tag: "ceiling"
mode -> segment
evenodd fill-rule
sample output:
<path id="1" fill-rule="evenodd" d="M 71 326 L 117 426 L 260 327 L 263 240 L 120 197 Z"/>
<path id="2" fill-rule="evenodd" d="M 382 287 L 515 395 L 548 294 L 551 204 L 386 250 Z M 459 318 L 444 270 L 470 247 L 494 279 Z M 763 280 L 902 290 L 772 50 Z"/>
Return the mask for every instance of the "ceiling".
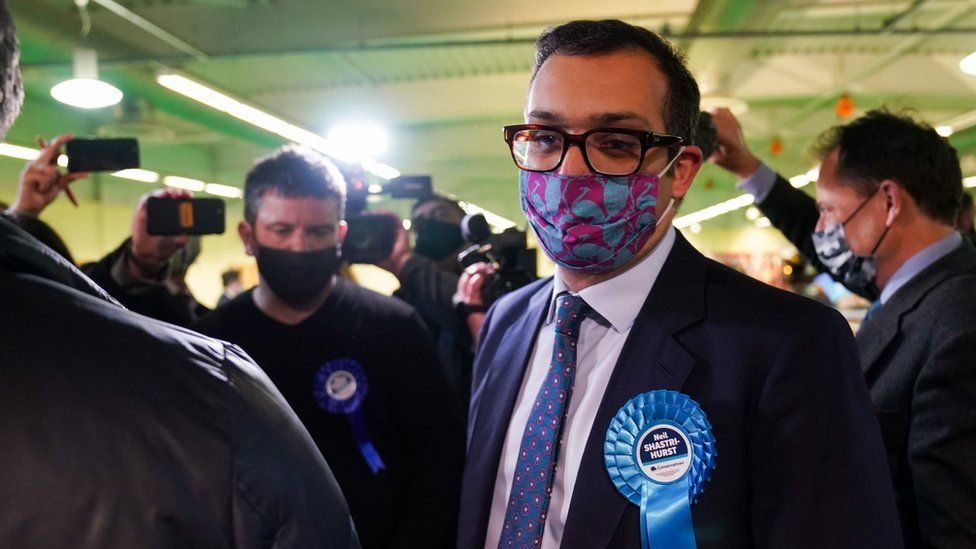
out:
<path id="1" fill-rule="evenodd" d="M 154 82 L 157 71 L 169 67 L 302 127 L 320 133 L 339 122 L 370 121 L 388 128 L 392 147 L 378 159 L 408 174 L 432 174 L 435 187 L 512 219 L 519 219 L 515 171 L 501 138 L 501 125 L 519 122 L 537 35 L 547 26 L 579 18 L 619 18 L 667 34 L 685 50 L 705 94 L 743 99 L 750 108 L 741 118 L 754 150 L 787 175 L 803 173 L 813 166 L 805 151 L 817 134 L 839 121 L 833 107 L 840 95 L 849 93 L 859 112 L 883 105 L 911 108 L 935 125 L 972 112 L 976 124 L 976 77 L 961 73 L 957 62 L 976 49 L 976 0 L 869 1 L 607 0 L 516 1 L 428 0 L 424 2 L 363 0 L 128 0 L 118 4 L 173 37 L 168 42 L 103 7 L 106 1 L 93 0 L 87 9 L 91 31 L 84 36 L 82 18 L 72 0 L 8 0 L 18 25 L 27 95 L 23 116 L 7 137 L 11 143 L 30 144 L 34 136 L 62 132 L 138 135 L 142 142 L 145 168 L 239 186 L 253 158 L 284 142 L 279 138 L 170 92 Z M 102 78 L 126 92 L 126 108 L 82 112 L 52 101 L 48 89 L 71 74 L 71 49 L 84 45 L 98 50 Z M 683 207 L 686 213 L 737 196 L 732 178 L 707 165 Z M 976 174 L 976 128 L 957 131 L 951 138 L 963 155 L 966 174 Z M 709 222 L 719 227 L 747 223 L 744 216 L 731 214 Z M 784 144 L 776 157 L 768 151 L 774 137 Z"/>

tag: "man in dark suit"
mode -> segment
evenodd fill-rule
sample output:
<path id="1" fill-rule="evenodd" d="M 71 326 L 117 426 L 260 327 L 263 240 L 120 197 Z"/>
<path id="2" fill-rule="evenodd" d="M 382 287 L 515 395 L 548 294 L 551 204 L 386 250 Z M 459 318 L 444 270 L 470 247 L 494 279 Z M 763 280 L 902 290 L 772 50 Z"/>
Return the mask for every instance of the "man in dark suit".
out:
<path id="1" fill-rule="evenodd" d="M 557 264 L 556 275 L 503 297 L 486 316 L 476 360 L 458 547 L 641 547 L 641 512 L 618 492 L 604 463 L 604 441 L 612 418 L 630 398 L 655 390 L 680 391 L 698 403 L 711 422 L 719 456 L 711 481 L 690 513 L 698 547 L 899 547 L 901 543 L 891 488 L 886 477 L 881 438 L 857 364 L 853 337 L 839 314 L 814 302 L 768 287 L 705 258 L 671 227 L 674 205 L 686 195 L 702 160 L 699 148 L 686 144 L 700 108 L 698 87 L 679 54 L 659 36 L 618 21 L 583 22 L 548 29 L 538 41 L 535 69 L 526 107 L 527 125 L 507 126 L 505 134 L 520 172 L 523 210 L 543 249 Z M 536 468 L 526 485 L 523 467 Z"/>
<path id="2" fill-rule="evenodd" d="M 821 270 L 826 270 L 857 293 L 876 301 L 857 335 L 862 366 L 883 436 L 907 547 L 976 547 L 976 399 L 976 248 L 953 228 L 962 193 L 961 172 L 955 149 L 931 127 L 891 113 L 874 111 L 846 126 L 828 130 L 817 148 L 822 159 L 816 189 L 816 201 L 768 168 L 749 152 L 737 121 L 727 110 L 714 115 L 722 147 L 713 160 L 741 178 L 741 186 L 756 197 L 758 208 Z M 838 241 L 823 237 L 841 224 L 846 243 L 838 249 Z"/>

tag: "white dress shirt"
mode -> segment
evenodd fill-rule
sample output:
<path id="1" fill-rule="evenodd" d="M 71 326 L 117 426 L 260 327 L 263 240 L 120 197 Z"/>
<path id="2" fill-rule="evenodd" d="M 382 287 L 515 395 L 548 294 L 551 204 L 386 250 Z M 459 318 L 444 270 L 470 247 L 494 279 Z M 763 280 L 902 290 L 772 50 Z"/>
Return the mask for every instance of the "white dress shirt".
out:
<path id="1" fill-rule="evenodd" d="M 542 545 L 542 549 L 555 549 L 560 545 L 582 457 L 593 422 L 622 349 L 638 313 L 646 300 L 675 242 L 675 229 L 670 227 L 661 241 L 650 254 L 633 267 L 618 276 L 585 289 L 578 294 L 600 317 L 587 316 L 581 326 L 577 349 L 577 364 L 572 396 L 566 414 L 547 520 Z M 554 325 L 555 297 L 567 290 L 557 270 L 547 316 L 539 330 L 510 421 L 496 476 L 485 547 L 491 549 L 497 548 L 504 522 L 506 509 L 523 434 L 533 404 L 549 369 L 555 338 Z"/>

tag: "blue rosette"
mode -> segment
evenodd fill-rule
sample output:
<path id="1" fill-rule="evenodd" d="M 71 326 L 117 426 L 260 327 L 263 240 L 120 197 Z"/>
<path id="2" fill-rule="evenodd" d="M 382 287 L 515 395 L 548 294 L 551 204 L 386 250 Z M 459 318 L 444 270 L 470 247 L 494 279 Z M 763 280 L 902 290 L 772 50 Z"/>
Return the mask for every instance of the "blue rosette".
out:
<path id="1" fill-rule="evenodd" d="M 611 480 L 621 494 L 641 509 L 642 548 L 647 549 L 683 549 L 696 547 L 690 509 L 697 501 L 711 477 L 717 455 L 716 443 L 710 424 L 700 406 L 684 394 L 675 391 L 657 390 L 639 395 L 626 403 L 612 420 L 605 439 L 605 464 Z"/>
<path id="2" fill-rule="evenodd" d="M 373 443 L 369 437 L 364 416 L 361 408 L 368 391 L 368 379 L 362 366 L 352 359 L 341 358 L 326 362 L 316 372 L 313 383 L 313 396 L 320 407 L 329 412 L 346 416 L 362 456 L 374 474 L 385 469 L 385 465 Z"/>

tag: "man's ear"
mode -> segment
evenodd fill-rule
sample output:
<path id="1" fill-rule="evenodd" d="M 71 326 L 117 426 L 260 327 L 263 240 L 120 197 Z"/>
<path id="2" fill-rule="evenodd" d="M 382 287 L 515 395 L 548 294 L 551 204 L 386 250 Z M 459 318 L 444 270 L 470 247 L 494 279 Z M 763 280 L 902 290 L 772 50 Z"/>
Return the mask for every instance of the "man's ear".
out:
<path id="1" fill-rule="evenodd" d="M 703 162 L 703 156 L 700 148 L 692 145 L 684 148 L 681 152 L 673 167 L 674 179 L 671 195 L 676 201 L 682 200 L 689 190 L 695 177 L 700 169 Z"/>
<path id="2" fill-rule="evenodd" d="M 886 226 L 892 226 L 901 213 L 905 211 L 907 205 L 907 201 L 911 200 L 906 191 L 902 186 L 891 180 L 883 180 L 880 184 L 880 192 L 883 196 L 886 202 L 887 211 L 886 222 Z"/>
<path id="3" fill-rule="evenodd" d="M 348 225 L 345 220 L 341 220 L 338 224 L 337 241 L 337 246 L 341 246 L 341 245 L 344 240 L 348 230 Z"/>
<path id="4" fill-rule="evenodd" d="M 256 244 L 254 238 L 254 232 L 253 228 L 249 222 L 243 219 L 238 225 L 238 233 L 244 246 L 247 255 L 255 256 L 256 248 Z"/>

